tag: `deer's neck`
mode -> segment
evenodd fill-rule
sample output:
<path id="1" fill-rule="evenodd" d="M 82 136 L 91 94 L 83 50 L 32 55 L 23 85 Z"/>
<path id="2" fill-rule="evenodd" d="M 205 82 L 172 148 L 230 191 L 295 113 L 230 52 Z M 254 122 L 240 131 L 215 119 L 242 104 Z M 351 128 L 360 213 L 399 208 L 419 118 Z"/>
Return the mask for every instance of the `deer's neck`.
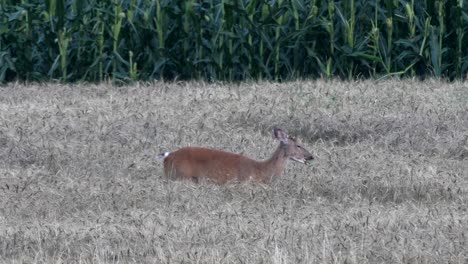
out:
<path id="1" fill-rule="evenodd" d="M 266 172 L 267 172 L 267 177 L 277 177 L 282 176 L 283 173 L 286 165 L 287 161 L 288 158 L 286 154 L 286 150 L 287 146 L 282 143 L 278 146 L 278 147 L 273 154 L 271 158 L 263 162 L 264 167 Z"/>

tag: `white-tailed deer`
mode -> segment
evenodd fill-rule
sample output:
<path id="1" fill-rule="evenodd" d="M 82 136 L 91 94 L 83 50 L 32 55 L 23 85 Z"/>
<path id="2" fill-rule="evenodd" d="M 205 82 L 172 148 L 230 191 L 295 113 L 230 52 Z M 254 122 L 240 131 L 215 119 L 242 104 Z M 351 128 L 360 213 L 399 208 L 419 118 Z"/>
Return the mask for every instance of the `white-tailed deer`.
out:
<path id="1" fill-rule="evenodd" d="M 219 184 L 225 183 L 229 181 L 236 181 L 253 180 L 259 182 L 267 182 L 282 175 L 288 159 L 303 163 L 313 159 L 312 155 L 298 143 L 296 139 L 290 137 L 280 129 L 274 128 L 274 134 L 275 138 L 280 140 L 280 144 L 270 159 L 263 161 L 256 161 L 241 155 L 218 150 L 204 148 L 190 147 L 183 148 L 171 153 L 167 152 L 159 155 L 160 158 L 164 158 L 164 172 L 166 177 L 174 179 L 188 179 L 197 182 L 202 178 L 206 178 Z"/>

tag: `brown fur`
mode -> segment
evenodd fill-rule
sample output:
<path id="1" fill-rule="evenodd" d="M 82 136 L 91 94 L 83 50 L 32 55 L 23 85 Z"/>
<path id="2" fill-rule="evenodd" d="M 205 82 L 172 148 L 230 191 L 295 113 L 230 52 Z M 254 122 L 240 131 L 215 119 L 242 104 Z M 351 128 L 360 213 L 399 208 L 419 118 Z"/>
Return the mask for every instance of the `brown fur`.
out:
<path id="1" fill-rule="evenodd" d="M 254 180 L 258 182 L 267 182 L 282 175 L 288 159 L 293 158 L 302 162 L 313 159 L 312 155 L 306 150 L 297 144 L 296 140 L 292 138 L 288 138 L 286 134 L 279 129 L 274 129 L 275 137 L 282 141 L 270 159 L 263 161 L 256 161 L 241 155 L 213 149 L 193 147 L 186 147 L 169 154 L 164 160 L 164 171 L 166 176 L 173 179 L 186 179 L 198 182 L 200 178 L 206 178 L 219 184 L 223 184 L 230 181 L 235 181 Z"/>

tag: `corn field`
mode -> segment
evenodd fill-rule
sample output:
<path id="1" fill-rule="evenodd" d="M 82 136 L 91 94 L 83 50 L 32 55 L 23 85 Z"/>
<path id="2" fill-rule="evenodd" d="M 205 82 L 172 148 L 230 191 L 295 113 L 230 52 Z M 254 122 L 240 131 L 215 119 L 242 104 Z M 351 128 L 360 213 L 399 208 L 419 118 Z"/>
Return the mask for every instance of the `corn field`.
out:
<path id="1" fill-rule="evenodd" d="M 333 1 L 329 0 L 80 0 L 0 0 L 0 83 L 16 80 L 35 81 L 59 80 L 65 82 L 112 80 L 116 83 L 157 79 L 172 80 L 176 79 L 227 80 L 284 80 L 302 78 L 383 78 L 391 76 L 424 78 L 465 79 L 468 71 L 468 1 L 462 0 L 377 0 L 373 1 L 357 0 Z"/>

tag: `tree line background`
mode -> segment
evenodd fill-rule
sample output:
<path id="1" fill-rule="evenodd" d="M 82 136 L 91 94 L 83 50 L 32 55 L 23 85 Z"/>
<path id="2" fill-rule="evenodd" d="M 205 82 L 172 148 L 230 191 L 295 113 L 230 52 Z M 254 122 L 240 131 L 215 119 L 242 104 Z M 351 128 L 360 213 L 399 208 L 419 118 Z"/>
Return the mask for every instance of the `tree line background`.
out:
<path id="1" fill-rule="evenodd" d="M 47 0 L 0 0 L 0 83 L 15 80 L 36 81 L 59 80 L 68 82 L 83 81 L 97 82 L 109 79 L 116 82 L 161 79 L 169 80 L 182 79 L 224 80 L 229 81 L 255 79 L 282 80 L 301 78 L 380 78 L 389 76 L 446 78 L 452 80 L 466 78 L 468 69 L 468 1 L 464 0 L 377 0 L 373 1 L 359 0 L 334 1 L 330 0 Z"/>

